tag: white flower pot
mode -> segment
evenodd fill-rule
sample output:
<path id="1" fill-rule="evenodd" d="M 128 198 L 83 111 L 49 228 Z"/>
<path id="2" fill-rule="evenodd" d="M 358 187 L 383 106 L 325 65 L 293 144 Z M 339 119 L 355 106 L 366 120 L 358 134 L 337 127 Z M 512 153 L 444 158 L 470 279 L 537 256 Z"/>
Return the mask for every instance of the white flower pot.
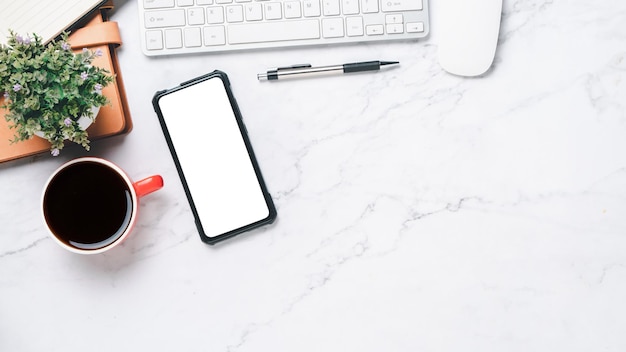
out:
<path id="1" fill-rule="evenodd" d="M 80 129 L 85 130 L 93 123 L 93 121 L 99 112 L 100 108 L 101 107 L 92 107 L 91 110 L 93 114 L 93 119 L 89 117 L 84 115 L 82 116 L 76 121 Z M 44 132 L 40 131 L 35 131 L 34 134 L 35 135 L 42 138 L 45 138 Z"/>

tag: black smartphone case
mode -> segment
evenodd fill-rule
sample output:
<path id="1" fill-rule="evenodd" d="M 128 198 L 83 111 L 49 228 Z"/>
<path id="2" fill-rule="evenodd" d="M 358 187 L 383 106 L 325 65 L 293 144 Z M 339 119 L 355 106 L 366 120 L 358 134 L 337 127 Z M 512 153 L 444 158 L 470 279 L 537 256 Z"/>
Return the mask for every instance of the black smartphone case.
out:
<path id="1" fill-rule="evenodd" d="M 187 198 L 190 205 L 201 240 L 206 243 L 211 245 L 245 232 L 261 226 L 273 223 L 277 216 L 277 212 L 271 197 L 268 191 L 264 181 L 250 142 L 244 122 L 231 88 L 227 74 L 216 69 L 215 71 L 182 83 L 177 87 L 156 92 L 153 98 L 152 103 L 155 111 L 157 115 L 171 154 L 173 158 Z M 199 215 L 194 203 L 193 197 L 186 181 L 184 171 L 180 163 L 172 140 L 170 137 L 163 115 L 159 106 L 159 99 L 165 95 L 170 93 L 209 79 L 219 79 L 222 81 L 235 116 L 237 124 L 251 161 L 258 181 L 262 191 L 269 213 L 265 219 L 234 229 L 217 236 L 210 237 L 205 234 Z"/>

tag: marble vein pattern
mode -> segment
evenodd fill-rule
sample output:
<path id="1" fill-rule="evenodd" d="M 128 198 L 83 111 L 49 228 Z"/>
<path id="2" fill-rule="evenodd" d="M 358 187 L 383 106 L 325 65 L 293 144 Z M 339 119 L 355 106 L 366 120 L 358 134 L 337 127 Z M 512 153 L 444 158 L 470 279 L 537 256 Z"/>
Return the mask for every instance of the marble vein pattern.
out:
<path id="1" fill-rule="evenodd" d="M 493 68 L 481 78 L 465 79 L 447 74 L 437 65 L 437 0 L 431 0 L 432 33 L 426 41 L 355 45 L 149 59 L 140 53 L 136 1 L 118 1 L 111 18 L 119 22 L 125 44 L 118 50 L 135 128 L 128 136 L 95 142 L 91 152 L 115 161 L 136 178 L 157 172 L 165 178 L 165 188 L 141 201 L 140 219 L 132 237 L 118 249 L 96 257 L 75 256 L 62 250 L 46 236 L 40 217 L 39 198 L 44 179 L 63 161 L 82 154 L 71 147 L 58 158 L 43 156 L 0 165 L 0 351 L 148 350 L 153 351 L 611 351 L 626 351 L 626 137 L 626 1 L 504 0 L 501 34 Z M 212 247 L 200 242 L 187 201 L 150 103 L 153 93 L 215 69 L 228 73 L 264 177 L 279 212 L 276 223 Z M 322 65 L 365 59 L 400 60 L 399 67 L 382 72 L 284 82 L 258 82 L 255 74 L 269 67 L 305 62 Z"/>

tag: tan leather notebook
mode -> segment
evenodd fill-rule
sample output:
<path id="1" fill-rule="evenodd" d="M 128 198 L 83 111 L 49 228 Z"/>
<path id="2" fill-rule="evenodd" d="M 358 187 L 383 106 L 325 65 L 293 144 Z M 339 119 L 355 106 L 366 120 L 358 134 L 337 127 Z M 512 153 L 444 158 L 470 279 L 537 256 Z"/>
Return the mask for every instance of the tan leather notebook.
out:
<path id="1" fill-rule="evenodd" d="M 106 21 L 106 10 L 111 7 L 104 7 L 89 20 L 85 26 L 75 31 L 70 35 L 69 40 L 73 50 L 80 51 L 84 48 L 92 50 L 101 49 L 104 55 L 95 59 L 93 64 L 106 69 L 116 75 L 116 80 L 103 89 L 103 94 L 109 99 L 110 104 L 102 107 L 95 122 L 87 130 L 91 142 L 101 138 L 128 133 L 132 128 L 132 123 L 126 99 L 121 72 L 118 65 L 115 50 L 121 43 L 119 29 L 116 22 Z M 13 138 L 13 132 L 10 128 L 4 116 L 6 111 L 0 108 L 0 162 L 4 162 L 41 153 L 49 153 L 50 145 L 47 141 L 38 137 L 34 137 L 26 141 L 11 144 L 10 142 Z M 3 100 L 0 96 L 0 106 Z"/>

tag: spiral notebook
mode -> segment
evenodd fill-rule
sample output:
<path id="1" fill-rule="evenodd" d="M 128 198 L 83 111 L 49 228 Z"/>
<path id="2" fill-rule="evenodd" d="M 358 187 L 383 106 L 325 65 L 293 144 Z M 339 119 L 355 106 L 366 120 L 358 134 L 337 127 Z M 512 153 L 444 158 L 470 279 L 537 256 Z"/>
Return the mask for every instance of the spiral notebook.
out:
<path id="1" fill-rule="evenodd" d="M 12 1 L 3 1 L 2 8 L 0 12 L 0 44 L 5 44 L 9 35 L 9 29 L 21 35 L 31 35 L 35 33 L 41 37 L 45 43 L 56 37 L 66 30 L 70 29 L 81 22 L 107 1 L 100 0 L 14 0 Z"/>

